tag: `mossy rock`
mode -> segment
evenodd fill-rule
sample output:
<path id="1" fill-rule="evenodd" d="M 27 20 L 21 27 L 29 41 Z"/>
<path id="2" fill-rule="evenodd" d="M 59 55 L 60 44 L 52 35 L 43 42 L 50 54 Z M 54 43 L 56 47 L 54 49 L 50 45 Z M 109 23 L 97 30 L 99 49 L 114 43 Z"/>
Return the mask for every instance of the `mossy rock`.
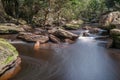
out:
<path id="1" fill-rule="evenodd" d="M 14 24 L 9 24 L 11 23 L 7 24 L 0 24 L 0 33 L 2 34 L 13 33 L 17 33 L 21 31 L 24 31 L 24 29 Z"/>
<path id="2" fill-rule="evenodd" d="M 4 39 L 0 38 L 0 74 L 2 70 L 2 69 L 6 66 L 10 64 L 17 59 L 18 55 L 18 53 L 15 47 L 14 47 Z"/>
<path id="3" fill-rule="evenodd" d="M 120 50 L 120 36 L 116 36 L 113 40 L 114 40 L 113 44 L 115 48 L 119 48 Z"/>
<path id="4" fill-rule="evenodd" d="M 18 19 L 18 23 L 22 25 L 26 25 L 28 23 L 26 21 L 22 19 Z"/>
<path id="5" fill-rule="evenodd" d="M 113 29 L 110 31 L 110 35 L 113 37 L 120 36 L 120 29 Z"/>
<path id="6" fill-rule="evenodd" d="M 65 29 L 70 30 L 76 30 L 80 28 L 80 25 L 78 24 L 67 24 L 63 26 Z"/>

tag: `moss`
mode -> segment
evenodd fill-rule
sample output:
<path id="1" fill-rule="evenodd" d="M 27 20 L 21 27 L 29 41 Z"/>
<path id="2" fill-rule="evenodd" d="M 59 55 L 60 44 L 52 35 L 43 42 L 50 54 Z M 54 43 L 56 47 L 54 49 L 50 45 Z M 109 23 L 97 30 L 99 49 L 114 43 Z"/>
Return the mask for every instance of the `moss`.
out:
<path id="1" fill-rule="evenodd" d="M 0 24 L 0 33 L 17 33 L 21 31 L 23 31 L 23 29 L 18 26 L 11 24 L 12 25 Z"/>
<path id="2" fill-rule="evenodd" d="M 67 24 L 63 26 L 65 29 L 71 30 L 75 30 L 80 28 L 80 25 L 76 24 Z"/>
<path id="3" fill-rule="evenodd" d="M 4 65 L 6 65 L 10 63 L 16 59 L 17 59 L 18 53 L 16 49 L 17 48 L 15 48 L 9 43 L 4 39 L 1 39 L 0 37 L 0 57 L 1 59 L 0 60 L 3 62 L 0 62 Z"/>

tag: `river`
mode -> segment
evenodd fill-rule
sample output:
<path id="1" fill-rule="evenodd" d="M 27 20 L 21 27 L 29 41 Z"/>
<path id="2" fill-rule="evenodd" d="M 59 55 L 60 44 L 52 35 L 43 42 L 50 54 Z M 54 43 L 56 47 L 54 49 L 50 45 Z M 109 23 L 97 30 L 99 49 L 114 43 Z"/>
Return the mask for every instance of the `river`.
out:
<path id="1" fill-rule="evenodd" d="M 19 52 L 22 59 L 22 65 L 21 63 L 22 69 L 14 78 L 10 79 L 11 80 L 120 80 L 120 50 L 118 49 L 107 49 L 105 46 L 107 42 L 106 41 L 96 40 L 95 41 L 94 37 L 79 37 L 77 41 L 73 44 L 68 44 L 66 43 L 58 45 L 56 44 L 49 43 L 45 44 L 41 44 L 39 49 L 34 49 L 34 44 L 32 43 L 26 43 L 21 41 L 17 41 L 12 43 L 17 49 Z"/>

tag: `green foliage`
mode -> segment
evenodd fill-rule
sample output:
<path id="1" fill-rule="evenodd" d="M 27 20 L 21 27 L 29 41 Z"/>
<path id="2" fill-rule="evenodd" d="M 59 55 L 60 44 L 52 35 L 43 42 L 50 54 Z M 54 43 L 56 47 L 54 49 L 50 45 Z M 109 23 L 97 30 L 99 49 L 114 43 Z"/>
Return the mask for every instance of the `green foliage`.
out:
<path id="1" fill-rule="evenodd" d="M 52 17 L 53 19 L 54 20 L 59 22 L 59 21 L 64 18 L 65 19 L 68 21 L 75 19 L 80 19 L 80 18 L 86 21 L 92 21 L 94 19 L 98 19 L 101 15 L 107 11 L 112 10 L 119 10 L 120 8 L 120 0 L 2 0 L 5 9 L 7 14 L 14 17 L 21 18 L 25 19 L 28 23 L 32 23 L 36 21 L 33 20 L 37 14 L 38 20 L 39 18 L 38 22 L 43 21 L 43 24 L 47 24 L 46 23 L 51 21 L 49 21 Z"/>

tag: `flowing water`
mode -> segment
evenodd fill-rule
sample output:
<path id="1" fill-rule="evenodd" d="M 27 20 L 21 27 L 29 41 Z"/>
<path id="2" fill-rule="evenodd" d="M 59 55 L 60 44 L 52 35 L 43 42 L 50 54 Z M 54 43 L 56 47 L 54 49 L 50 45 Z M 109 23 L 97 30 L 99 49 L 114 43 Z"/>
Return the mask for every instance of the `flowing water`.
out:
<path id="1" fill-rule="evenodd" d="M 120 50 L 114 49 L 106 49 L 105 47 L 106 41 L 103 41 L 95 40 L 94 37 L 84 37 L 80 36 L 76 42 L 77 43 L 71 44 L 64 44 L 58 45 L 49 43 L 47 44 L 42 44 L 41 43 L 40 48 L 36 49 L 34 48 L 34 44 L 32 43 L 19 42 L 12 42 L 19 52 L 22 59 L 22 70 L 13 78 L 10 80 L 120 80 Z"/>

